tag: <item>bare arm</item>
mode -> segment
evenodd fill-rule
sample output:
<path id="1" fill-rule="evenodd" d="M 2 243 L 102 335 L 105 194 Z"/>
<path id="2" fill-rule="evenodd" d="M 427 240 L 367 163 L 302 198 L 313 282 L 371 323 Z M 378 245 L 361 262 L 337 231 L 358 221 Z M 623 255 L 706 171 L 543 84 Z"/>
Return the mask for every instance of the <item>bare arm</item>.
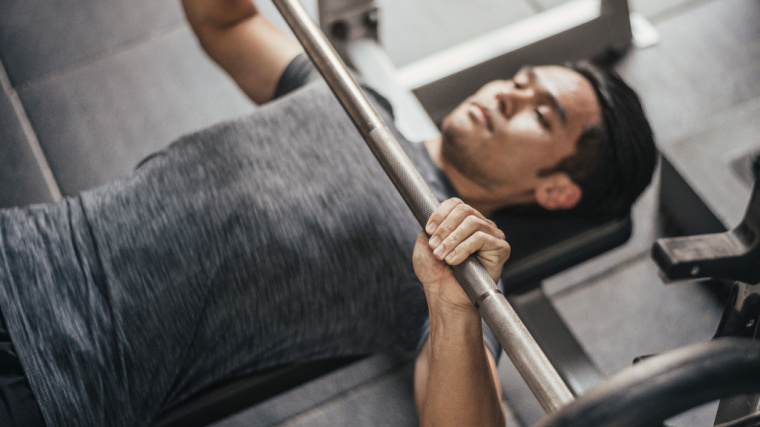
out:
<path id="1" fill-rule="evenodd" d="M 261 14 L 251 0 L 182 0 L 186 16 L 201 45 L 208 55 L 224 69 L 250 98 L 259 105 L 271 100 L 281 74 L 294 57 L 302 51 L 300 44 L 282 31 Z"/>
<path id="2" fill-rule="evenodd" d="M 480 316 L 446 264 L 457 265 L 471 254 L 476 253 L 494 280 L 498 278 L 503 264 L 509 255 L 509 247 L 500 231 L 479 213 L 459 200 L 452 199 L 443 203 L 428 222 L 428 231 L 434 232 L 431 239 L 421 232 L 415 245 L 414 260 L 415 271 L 424 285 L 430 313 L 431 333 L 416 361 L 414 383 L 416 404 L 421 424 L 434 426 L 453 425 L 504 426 L 505 419 L 495 361 L 484 345 Z"/>
<path id="3" fill-rule="evenodd" d="M 496 362 L 489 350 L 478 351 L 477 340 L 441 343 L 437 349 L 431 350 L 430 340 L 426 341 L 415 363 L 414 379 L 415 399 L 421 425 L 450 425 L 505 426 L 503 409 L 501 405 L 501 392 Z M 427 394 L 427 389 L 436 391 Z M 487 370 L 482 368 L 487 365 Z"/>

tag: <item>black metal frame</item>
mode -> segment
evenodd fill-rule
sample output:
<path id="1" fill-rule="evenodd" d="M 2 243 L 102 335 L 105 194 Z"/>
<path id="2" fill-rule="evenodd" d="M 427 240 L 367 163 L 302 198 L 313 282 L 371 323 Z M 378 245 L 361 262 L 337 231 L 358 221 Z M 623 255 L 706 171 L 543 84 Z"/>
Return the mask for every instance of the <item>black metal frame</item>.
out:
<path id="1" fill-rule="evenodd" d="M 727 281 L 734 282 L 719 325 L 715 337 L 741 337 L 756 340 L 760 337 L 760 266 L 757 262 L 760 257 L 760 176 L 757 176 L 744 216 L 740 223 L 728 231 L 700 235 L 659 239 L 652 247 L 652 257 L 658 265 L 667 280 L 675 280 L 709 278 L 719 281 Z M 760 404 L 760 394 L 721 399 L 715 421 L 716 425 L 734 420 L 758 411 Z"/>

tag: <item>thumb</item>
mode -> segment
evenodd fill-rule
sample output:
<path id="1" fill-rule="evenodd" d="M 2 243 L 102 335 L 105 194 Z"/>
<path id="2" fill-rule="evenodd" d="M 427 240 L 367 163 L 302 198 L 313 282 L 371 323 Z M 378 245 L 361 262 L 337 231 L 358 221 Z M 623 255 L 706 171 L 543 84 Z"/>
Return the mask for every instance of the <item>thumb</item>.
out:
<path id="1" fill-rule="evenodd" d="M 445 279 L 452 274 L 445 262 L 436 259 L 429 245 L 429 238 L 424 231 L 420 231 L 417 237 L 414 248 L 413 257 L 413 265 L 415 273 L 425 287 L 433 283 L 439 282 Z"/>

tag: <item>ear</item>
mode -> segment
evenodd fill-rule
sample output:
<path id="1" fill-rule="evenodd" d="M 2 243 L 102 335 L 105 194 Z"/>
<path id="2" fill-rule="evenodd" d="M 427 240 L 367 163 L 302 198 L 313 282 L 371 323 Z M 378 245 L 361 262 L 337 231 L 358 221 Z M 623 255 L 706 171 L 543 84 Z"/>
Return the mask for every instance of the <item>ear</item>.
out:
<path id="1" fill-rule="evenodd" d="M 537 203 L 546 209 L 550 210 L 569 209 L 577 205 L 581 198 L 582 194 L 582 189 L 566 174 L 562 172 L 558 172 L 546 177 L 541 178 L 535 189 L 535 198 Z"/>

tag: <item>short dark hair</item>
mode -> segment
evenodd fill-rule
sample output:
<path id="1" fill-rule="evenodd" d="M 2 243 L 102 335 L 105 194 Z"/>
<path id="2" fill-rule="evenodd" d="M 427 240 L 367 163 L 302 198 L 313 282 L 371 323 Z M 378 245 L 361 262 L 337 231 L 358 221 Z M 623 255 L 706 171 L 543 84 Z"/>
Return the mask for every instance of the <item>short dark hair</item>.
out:
<path id="1" fill-rule="evenodd" d="M 653 134 L 637 94 L 613 70 L 600 67 L 587 61 L 565 64 L 583 76 L 592 84 L 601 108 L 603 119 L 602 123 L 585 129 L 578 140 L 576 153 L 564 159 L 556 166 L 540 172 L 544 176 L 558 172 L 564 172 L 581 187 L 583 194 L 579 204 L 570 211 L 586 216 L 611 218 L 624 216 L 628 214 L 632 205 L 650 182 L 656 165 L 657 155 Z"/>

